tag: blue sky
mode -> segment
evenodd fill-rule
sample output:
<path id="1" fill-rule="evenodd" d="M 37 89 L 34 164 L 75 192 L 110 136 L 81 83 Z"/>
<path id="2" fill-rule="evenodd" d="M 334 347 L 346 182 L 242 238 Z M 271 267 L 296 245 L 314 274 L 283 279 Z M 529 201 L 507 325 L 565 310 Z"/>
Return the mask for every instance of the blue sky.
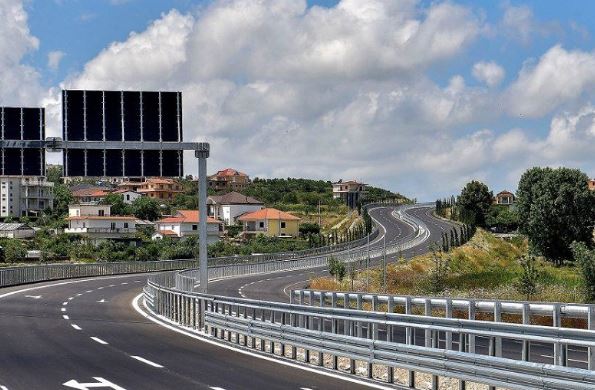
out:
<path id="1" fill-rule="evenodd" d="M 50 133 L 58 128 L 56 91 L 61 85 L 84 88 L 138 88 L 181 89 L 185 95 L 186 128 L 190 136 L 207 140 L 214 145 L 213 169 L 235 166 L 254 176 L 294 176 L 359 179 L 426 199 L 456 192 L 463 181 L 475 178 L 485 181 L 495 189 L 515 189 L 519 174 L 531 165 L 574 166 L 595 177 L 595 160 L 582 147 L 595 139 L 594 76 L 590 70 L 595 62 L 595 1 L 527 0 L 523 1 L 421 0 L 310 0 L 303 10 L 300 0 L 265 0 L 261 3 L 238 0 L 214 1 L 170 0 L 8 0 L 23 7 L 29 32 L 22 37 L 23 55 L 14 57 L 11 70 L 16 75 L 32 69 L 26 80 L 38 83 L 31 93 L 19 95 L 26 104 L 35 99 L 48 105 Z M 4 93 L 9 101 L 14 95 L 6 86 Z M 105 52 L 115 42 L 118 50 Z M 411 34 L 410 40 L 401 41 L 401 37 Z M 324 13 L 311 7 L 325 7 Z M 7 27 L 6 36 L 15 36 Z"/>

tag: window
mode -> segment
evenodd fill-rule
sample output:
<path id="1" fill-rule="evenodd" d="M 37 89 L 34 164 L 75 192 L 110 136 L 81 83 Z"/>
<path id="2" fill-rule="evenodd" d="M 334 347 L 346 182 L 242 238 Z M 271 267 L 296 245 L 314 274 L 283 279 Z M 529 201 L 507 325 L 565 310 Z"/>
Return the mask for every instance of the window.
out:
<path id="1" fill-rule="evenodd" d="M 264 221 L 260 221 L 262 222 L 259 222 L 259 226 L 260 228 L 264 228 L 265 226 L 265 225 Z"/>
<path id="2" fill-rule="evenodd" d="M 129 226 L 129 224 L 125 222 L 124 224 L 124 228 L 128 228 Z"/>
<path id="3" fill-rule="evenodd" d="M 116 228 L 116 223 L 114 222 L 112 222 L 110 226 L 111 228 L 111 230 L 115 230 Z"/>
<path id="4" fill-rule="evenodd" d="M 192 230 L 194 231 L 198 230 L 198 225 L 193 224 L 192 226 Z"/>
<path id="5" fill-rule="evenodd" d="M 286 223 L 287 222 L 283 221 L 281 223 L 281 229 L 285 229 L 286 227 Z"/>
<path id="6" fill-rule="evenodd" d="M 98 213 L 99 216 L 105 216 L 105 211 L 103 210 L 99 210 Z"/>

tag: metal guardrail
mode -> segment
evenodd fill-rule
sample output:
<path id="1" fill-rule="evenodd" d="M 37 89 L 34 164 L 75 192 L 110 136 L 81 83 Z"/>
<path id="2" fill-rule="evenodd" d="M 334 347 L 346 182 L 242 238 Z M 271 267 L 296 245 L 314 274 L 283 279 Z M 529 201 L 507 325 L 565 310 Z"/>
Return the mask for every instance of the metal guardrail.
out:
<path id="1" fill-rule="evenodd" d="M 266 302 L 239 298 L 231 298 L 181 291 L 165 285 L 176 282 L 169 275 L 152 275 L 145 289 L 146 304 L 153 312 L 179 324 L 245 347 L 294 359 L 298 358 L 297 349 L 301 348 L 304 362 L 338 369 L 340 359 L 348 373 L 355 374 L 358 361 L 367 365 L 366 376 L 374 378 L 374 365 L 383 366 L 385 380 L 392 383 L 395 379 L 395 368 L 408 370 L 407 385 L 414 388 L 417 371 L 433 375 L 433 388 L 438 388 L 442 377 L 455 378 L 464 383 L 468 381 L 512 389 L 595 389 L 595 372 L 575 367 L 564 367 L 562 359 L 556 365 L 518 360 L 497 356 L 496 339 L 511 341 L 538 342 L 564 350 L 570 346 L 595 347 L 595 332 L 588 330 L 436 317 L 420 315 L 377 312 L 337 307 L 339 302 L 336 294 L 331 296 L 335 307 L 322 307 L 291 303 Z M 488 342 L 488 348 L 481 348 L 475 343 L 480 340 Z M 415 337 L 420 331 L 426 336 L 422 340 Z"/>
<path id="2" fill-rule="evenodd" d="M 97 263 L 81 264 L 56 264 L 20 267 L 0 269 L 0 287 L 4 287 L 30 283 L 63 279 L 84 277 L 113 275 L 135 273 L 165 271 L 185 269 L 195 264 L 195 260 L 169 260 L 165 261 L 150 261 Z"/>

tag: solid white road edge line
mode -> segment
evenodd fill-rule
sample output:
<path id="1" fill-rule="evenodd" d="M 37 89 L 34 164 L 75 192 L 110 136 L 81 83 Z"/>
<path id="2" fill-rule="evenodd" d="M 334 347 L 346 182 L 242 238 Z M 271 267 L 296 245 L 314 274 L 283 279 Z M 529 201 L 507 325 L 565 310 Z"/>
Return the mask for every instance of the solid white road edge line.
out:
<path id="1" fill-rule="evenodd" d="M 98 343 L 103 345 L 107 345 L 108 343 L 101 339 L 97 337 L 90 337 L 90 338 Z"/>
<path id="2" fill-rule="evenodd" d="M 143 296 L 142 292 L 132 300 L 132 305 L 135 310 L 144 317 L 159 325 L 176 332 L 203 342 L 236 352 L 290 367 L 322 375 L 373 388 L 387 390 L 394 390 L 394 388 L 357 379 L 348 377 L 338 374 L 305 366 L 287 361 L 277 359 L 262 355 L 246 350 L 227 345 L 211 340 L 206 337 L 179 328 L 169 323 L 164 319 L 158 319 L 148 314 L 141 309 L 138 302 Z"/>
<path id="3" fill-rule="evenodd" d="M 156 368 L 163 368 L 163 366 L 159 364 L 153 362 L 149 360 L 143 358 L 139 356 L 131 355 L 130 357 L 146 364 Z"/>

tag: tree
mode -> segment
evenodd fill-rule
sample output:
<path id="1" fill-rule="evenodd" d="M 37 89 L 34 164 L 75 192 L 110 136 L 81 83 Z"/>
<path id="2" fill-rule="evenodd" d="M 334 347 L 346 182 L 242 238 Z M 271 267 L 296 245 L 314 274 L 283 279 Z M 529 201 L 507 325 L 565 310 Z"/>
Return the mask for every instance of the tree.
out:
<path id="1" fill-rule="evenodd" d="M 589 249 L 584 243 L 574 242 L 571 246 L 572 253 L 575 261 L 581 270 L 585 289 L 586 297 L 589 302 L 595 301 L 595 249 Z"/>
<path id="2" fill-rule="evenodd" d="M 498 232 L 508 232 L 513 231 L 517 229 L 519 224 L 519 219 L 518 214 L 514 211 L 512 207 L 501 205 L 492 205 L 488 214 L 486 218 L 486 226 Z"/>
<path id="3" fill-rule="evenodd" d="M 101 204 L 111 205 L 111 214 L 116 215 L 131 215 L 131 210 L 130 206 L 125 203 L 123 199 L 122 195 L 113 193 L 109 193 L 111 194 L 106 195 L 104 199 L 102 200 Z"/>
<path id="4" fill-rule="evenodd" d="M 478 181 L 472 181 L 466 184 L 458 198 L 457 205 L 459 209 L 460 216 L 463 222 L 480 226 L 485 226 L 486 216 L 492 203 L 493 198 L 493 194 L 486 185 Z"/>
<path id="5" fill-rule="evenodd" d="M 532 250 L 542 255 L 560 265 L 563 261 L 571 256 L 570 244 L 575 241 L 582 242 L 592 245 L 592 233 L 595 222 L 595 192 L 588 190 L 588 176 L 577 169 L 561 168 L 556 169 L 535 167 L 530 169 L 523 174 L 520 180 L 517 193 L 517 210 L 519 221 L 519 230 L 528 237 Z"/>
<path id="6" fill-rule="evenodd" d="M 518 291 L 522 294 L 525 295 L 527 300 L 532 300 L 530 299 L 539 292 L 537 283 L 541 273 L 537 270 L 536 263 L 536 259 L 532 256 L 523 256 L 520 260 L 522 271 L 516 286 Z"/>
<path id="7" fill-rule="evenodd" d="M 345 263 L 344 263 L 335 257 L 333 256 L 332 256 L 328 258 L 328 264 L 329 272 L 338 282 L 342 281 L 346 274 L 346 268 Z"/>
<path id="8" fill-rule="evenodd" d="M 54 205 L 53 214 L 57 216 L 62 216 L 68 214 L 68 206 L 73 203 L 74 199 L 70 190 L 66 185 L 62 184 L 56 184 L 54 187 Z"/>
<path id="9" fill-rule="evenodd" d="M 133 215 L 140 219 L 154 221 L 161 217 L 161 212 L 159 203 L 155 200 L 144 196 L 136 199 L 132 204 L 132 211 Z"/>

